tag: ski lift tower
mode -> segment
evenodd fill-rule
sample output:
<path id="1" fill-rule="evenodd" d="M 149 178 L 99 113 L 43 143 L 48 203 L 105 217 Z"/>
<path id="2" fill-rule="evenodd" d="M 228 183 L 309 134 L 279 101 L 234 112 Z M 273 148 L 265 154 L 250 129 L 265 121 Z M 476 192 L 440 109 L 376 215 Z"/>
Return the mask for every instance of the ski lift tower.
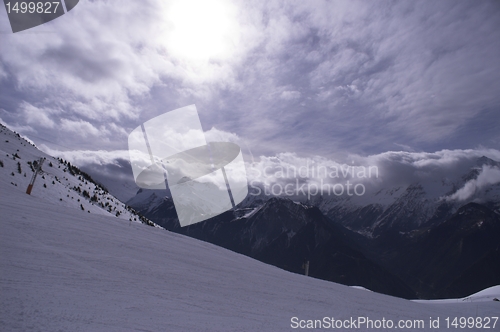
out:
<path id="1" fill-rule="evenodd" d="M 302 267 L 305 271 L 304 270 L 304 275 L 307 276 L 309 275 L 309 260 L 307 260 L 302 266 Z"/>
<path id="2" fill-rule="evenodd" d="M 26 192 L 29 196 L 30 195 L 34 184 L 38 173 L 42 173 L 42 165 L 46 158 L 42 157 L 43 158 L 40 158 L 36 166 L 34 173 L 28 186 Z"/>

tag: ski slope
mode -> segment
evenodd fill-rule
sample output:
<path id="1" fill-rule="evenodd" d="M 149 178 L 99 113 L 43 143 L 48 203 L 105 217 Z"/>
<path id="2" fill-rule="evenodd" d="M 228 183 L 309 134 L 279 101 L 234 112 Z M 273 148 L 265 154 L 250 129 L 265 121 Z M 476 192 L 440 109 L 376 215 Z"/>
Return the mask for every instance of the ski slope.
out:
<path id="1" fill-rule="evenodd" d="M 90 214 L 75 208 L 53 204 L 40 197 L 26 195 L 23 188 L 11 186 L 3 176 L 0 180 L 0 330 L 5 331 L 290 331 L 292 317 L 305 320 L 329 317 L 340 319 L 363 316 L 373 320 L 423 319 L 427 331 L 429 317 L 440 317 L 442 323 L 446 316 L 499 316 L 500 303 L 492 301 L 471 303 L 417 303 L 287 272 L 213 245 L 156 228 L 105 215 Z"/>
<path id="2" fill-rule="evenodd" d="M 46 158 L 42 168 L 43 172 L 37 176 L 31 195 L 53 204 L 76 208 L 91 214 L 110 215 L 132 222 L 144 222 L 152 224 L 152 222 L 140 216 L 100 186 L 86 178 L 84 174 L 77 174 L 81 171 L 63 160 L 55 158 L 41 151 L 21 136 L 0 124 L 0 176 L 4 181 L 5 186 L 26 191 L 34 171 L 33 163 L 41 158 Z"/>
<path id="3" fill-rule="evenodd" d="M 500 285 L 496 285 L 498 286 L 493 286 L 463 298 L 453 299 L 428 300 L 412 300 L 420 303 L 450 303 L 473 302 L 481 302 L 492 301 L 495 299 L 500 300 Z"/>

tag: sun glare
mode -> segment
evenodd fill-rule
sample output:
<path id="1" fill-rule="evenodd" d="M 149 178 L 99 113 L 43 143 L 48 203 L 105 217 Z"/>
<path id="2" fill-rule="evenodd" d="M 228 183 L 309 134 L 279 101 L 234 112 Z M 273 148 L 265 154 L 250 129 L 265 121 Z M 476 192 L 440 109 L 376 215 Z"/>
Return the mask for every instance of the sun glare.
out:
<path id="1" fill-rule="evenodd" d="M 168 10 L 168 19 L 172 26 L 169 34 L 168 43 L 169 50 L 175 55 L 184 59 L 197 60 L 222 59 L 226 58 L 230 55 L 233 41 L 233 36 L 235 28 L 234 20 L 232 16 L 232 5 L 224 1 L 208 1 L 198 0 L 185 1 L 180 0 L 173 3 Z"/>

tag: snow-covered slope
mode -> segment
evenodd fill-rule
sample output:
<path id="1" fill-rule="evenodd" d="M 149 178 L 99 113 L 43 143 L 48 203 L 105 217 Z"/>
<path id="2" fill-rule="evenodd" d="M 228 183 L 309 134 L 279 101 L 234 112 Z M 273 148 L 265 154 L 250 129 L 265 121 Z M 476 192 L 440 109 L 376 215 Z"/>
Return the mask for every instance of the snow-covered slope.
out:
<path id="1" fill-rule="evenodd" d="M 422 331 L 429 330 L 429 317 L 439 317 L 442 325 L 446 317 L 499 316 L 500 303 L 492 301 L 471 303 L 425 304 L 404 300 L 287 272 L 213 245 L 163 230 L 138 223 L 128 223 L 114 217 L 91 213 L 46 200 L 42 195 L 26 196 L 24 187 L 11 185 L 12 178 L 2 175 L 0 185 L 0 323 L 2 331 L 279 331 L 292 330 L 292 321 L 329 318 L 340 320 L 361 317 L 377 320 L 422 320 L 425 327 Z M 361 331 L 369 330 L 364 326 L 357 327 Z"/>
<path id="2" fill-rule="evenodd" d="M 46 158 L 42 168 L 43 172 L 37 176 L 31 195 L 37 197 L 54 204 L 70 207 L 92 214 L 109 215 L 130 221 L 154 224 L 138 214 L 132 209 L 107 192 L 104 188 L 95 183 L 88 175 L 64 160 L 55 158 L 39 150 L 29 142 L 17 134 L 0 124 L 0 171 L 1 183 L 12 190 L 17 189 L 25 192 L 27 188 L 35 169 L 33 165 L 42 157 Z"/>
<path id="3" fill-rule="evenodd" d="M 473 302 L 481 302 L 500 301 L 500 285 L 490 287 L 481 291 L 468 296 L 463 298 L 455 299 L 430 300 L 412 300 L 419 303 L 450 303 Z"/>

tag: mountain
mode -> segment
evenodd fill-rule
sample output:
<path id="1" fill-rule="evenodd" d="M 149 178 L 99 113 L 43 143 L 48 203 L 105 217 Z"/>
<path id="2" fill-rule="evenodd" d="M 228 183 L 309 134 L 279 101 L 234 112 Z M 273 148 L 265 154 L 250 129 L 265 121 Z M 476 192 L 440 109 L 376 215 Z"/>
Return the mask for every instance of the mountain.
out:
<path id="1" fill-rule="evenodd" d="M 103 186 L 99 184 L 88 174 L 82 171 L 77 167 L 62 159 L 53 157 L 44 153 L 31 143 L 5 126 L 0 123 L 0 176 L 6 181 L 6 185 L 12 190 L 17 189 L 26 191 L 35 170 L 35 166 L 40 158 L 45 158 L 42 168 L 42 172 L 37 176 L 31 195 L 51 203 L 74 208 L 76 213 L 86 213 L 104 215 L 112 215 L 120 219 L 124 219 L 131 222 L 141 222 L 154 226 L 152 222 L 112 195 Z"/>
<path id="2" fill-rule="evenodd" d="M 294 201 L 284 198 L 261 195 L 250 195 L 236 209 L 201 223 L 180 229 L 172 201 L 167 192 L 142 190 L 128 203 L 152 220 L 170 230 L 216 244 L 296 273 L 303 273 L 302 265 L 309 259 L 311 276 L 350 285 L 358 285 L 374 290 L 403 297 L 437 298 L 451 296 L 464 296 L 480 289 L 500 284 L 498 271 L 486 265 L 497 257 L 497 246 L 495 241 L 479 241 L 474 254 L 453 256 L 455 248 L 446 248 L 442 246 L 443 239 L 451 238 L 458 243 L 465 241 L 471 234 L 460 232 L 453 233 L 457 224 L 458 215 L 470 222 L 482 217 L 483 212 L 487 211 L 492 219 L 500 214 L 500 182 L 475 187 L 465 200 L 446 199 L 481 179 L 482 174 L 491 169 L 498 170 L 500 163 L 485 157 L 480 157 L 460 176 L 389 188 L 367 193 L 366 197 L 314 196 L 310 200 Z M 478 232 L 478 237 L 487 237 L 490 228 L 468 228 Z M 469 212 L 461 216 L 466 206 Z M 439 234 L 429 238 L 425 234 Z M 435 252 L 441 253 L 438 260 Z"/>
<path id="3" fill-rule="evenodd" d="M 478 180 L 482 173 L 491 170 L 498 172 L 500 168 L 500 163 L 484 156 L 477 159 L 475 163 L 463 174 L 451 178 L 447 177 L 439 178 L 429 176 L 424 180 L 404 186 L 398 186 L 380 189 L 375 192 L 368 192 L 362 197 L 349 197 L 315 196 L 309 203 L 319 207 L 323 213 L 333 221 L 341 224 L 352 230 L 369 237 L 376 237 L 390 229 L 405 232 L 431 225 L 435 226 L 450 217 L 462 206 L 470 202 L 480 203 L 500 213 L 500 181 L 493 183 L 485 183 L 484 179 Z M 465 188 L 471 192 L 465 197 L 449 199 Z"/>
<path id="4" fill-rule="evenodd" d="M 500 284 L 500 271 L 498 267 L 500 244 L 500 215 L 483 205 L 475 203 L 468 203 L 460 208 L 449 219 L 435 227 L 417 230 L 406 234 L 398 240 L 400 244 L 387 246 L 391 241 L 383 236 L 378 240 L 385 243 L 377 247 L 387 249 L 380 256 L 390 270 L 404 280 L 422 296 L 430 298 L 449 297 L 461 297 L 491 286 Z"/>
<path id="5" fill-rule="evenodd" d="M 358 236 L 339 225 L 332 224 L 317 207 L 310 206 L 283 198 L 272 198 L 254 208 L 243 208 L 227 212 L 203 222 L 181 228 L 177 220 L 174 206 L 170 197 L 159 198 L 160 192 L 152 191 L 148 197 L 142 190 L 136 199 L 127 202 L 140 212 L 166 229 L 212 243 L 295 273 L 304 273 L 303 265 L 306 261 L 310 262 L 309 276 L 350 285 L 359 285 L 374 291 L 406 298 L 416 298 L 415 293 L 399 279 L 364 256 L 355 246 L 351 237 Z"/>
<path id="6" fill-rule="evenodd" d="M 39 195 L 25 195 L 25 187 L 11 185 L 11 175 L 4 172 L 0 178 L 0 300 L 0 322 L 4 331 L 237 331 L 286 331 L 320 321 L 323 328 L 331 328 L 331 322 L 355 321 L 359 330 L 368 330 L 367 325 L 358 325 L 358 317 L 368 318 L 376 324 L 382 324 L 382 318 L 394 324 L 419 321 L 422 331 L 436 330 L 429 327 L 429 316 L 444 324 L 446 317 L 498 316 L 498 302 L 491 301 L 493 297 L 500 297 L 497 289 L 490 289 L 471 297 L 472 303 L 418 303 L 291 273 L 208 243 L 139 223 L 131 223 L 108 214 L 89 213 L 48 200 Z"/>

